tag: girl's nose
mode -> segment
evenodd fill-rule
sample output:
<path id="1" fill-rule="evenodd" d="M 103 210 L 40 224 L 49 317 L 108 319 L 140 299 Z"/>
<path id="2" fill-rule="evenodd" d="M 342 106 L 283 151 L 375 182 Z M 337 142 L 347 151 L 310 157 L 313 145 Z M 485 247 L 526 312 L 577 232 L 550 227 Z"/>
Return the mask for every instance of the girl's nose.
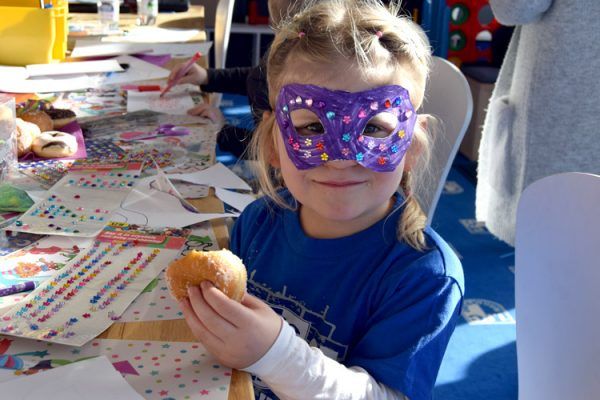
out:
<path id="1" fill-rule="evenodd" d="M 339 169 L 343 169 L 355 166 L 358 164 L 355 160 L 333 160 L 327 162 L 326 165 L 327 166 L 331 168 Z"/>

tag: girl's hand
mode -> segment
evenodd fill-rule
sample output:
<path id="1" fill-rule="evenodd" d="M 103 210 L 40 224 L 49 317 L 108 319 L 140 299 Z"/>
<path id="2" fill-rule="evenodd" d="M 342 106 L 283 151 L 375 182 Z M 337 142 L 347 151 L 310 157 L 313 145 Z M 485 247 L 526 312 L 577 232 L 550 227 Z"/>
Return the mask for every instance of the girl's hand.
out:
<path id="1" fill-rule="evenodd" d="M 259 360 L 269 349 L 275 341 L 281 328 L 282 320 L 269 306 L 258 299 L 246 293 L 240 304 L 232 300 L 210 283 L 206 281 L 201 283 L 200 287 L 190 287 L 188 291 L 189 297 L 179 303 L 188 325 L 196 337 L 219 362 L 226 366 L 237 369 L 245 368 Z"/>
<path id="2" fill-rule="evenodd" d="M 214 123 L 222 126 L 225 122 L 225 118 L 220 109 L 205 103 L 196 106 L 188 110 L 187 114 L 191 115 L 195 115 L 205 117 L 209 119 Z"/>
<path id="3" fill-rule="evenodd" d="M 178 82 L 178 84 L 183 84 L 188 83 L 200 85 L 206 84 L 208 80 L 208 75 L 206 69 L 203 68 L 196 64 L 193 64 L 191 68 Z M 179 71 L 183 67 L 185 63 L 182 63 L 175 66 L 172 70 L 168 78 L 168 81 L 171 82 Z"/>

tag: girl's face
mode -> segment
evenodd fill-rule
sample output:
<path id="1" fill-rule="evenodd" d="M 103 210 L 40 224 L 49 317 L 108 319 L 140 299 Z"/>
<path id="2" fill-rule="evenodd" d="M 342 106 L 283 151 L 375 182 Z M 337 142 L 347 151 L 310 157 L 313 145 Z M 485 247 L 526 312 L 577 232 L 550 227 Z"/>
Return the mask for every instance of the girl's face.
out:
<path id="1" fill-rule="evenodd" d="M 287 187 L 300 204 L 300 220 L 307 235 L 319 238 L 332 238 L 346 236 L 364 230 L 388 214 L 393 204 L 392 197 L 398 188 L 404 169 L 404 159 L 396 169 L 390 172 L 376 172 L 361 166 L 354 160 L 334 160 L 314 168 L 303 170 L 297 169 L 288 156 L 279 129 L 275 124 L 276 149 L 273 164 L 280 169 Z M 342 90 L 350 92 L 357 92 L 372 89 L 378 86 L 396 84 L 411 90 L 409 74 L 398 74 L 406 77 L 394 80 L 378 78 L 365 79 L 355 65 L 326 75 L 320 71 L 303 68 L 302 76 L 291 76 L 282 84 L 295 83 L 312 84 L 332 90 Z M 293 122 L 297 129 L 319 129 L 320 121 L 316 116 L 304 113 L 298 116 Z"/>

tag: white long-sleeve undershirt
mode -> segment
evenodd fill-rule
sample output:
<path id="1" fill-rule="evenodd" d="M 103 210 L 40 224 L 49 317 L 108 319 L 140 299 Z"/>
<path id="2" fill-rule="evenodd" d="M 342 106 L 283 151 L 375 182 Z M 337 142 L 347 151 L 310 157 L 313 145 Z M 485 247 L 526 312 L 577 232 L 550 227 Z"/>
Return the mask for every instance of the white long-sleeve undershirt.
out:
<path id="1" fill-rule="evenodd" d="M 258 376 L 280 399 L 342 399 L 357 400 L 361 399 L 384 400 L 409 400 L 403 394 L 378 382 L 361 367 L 348 367 L 324 355 L 319 349 L 309 346 L 307 342 L 297 336 L 294 329 L 284 320 L 277 340 L 262 358 L 243 370 Z"/>

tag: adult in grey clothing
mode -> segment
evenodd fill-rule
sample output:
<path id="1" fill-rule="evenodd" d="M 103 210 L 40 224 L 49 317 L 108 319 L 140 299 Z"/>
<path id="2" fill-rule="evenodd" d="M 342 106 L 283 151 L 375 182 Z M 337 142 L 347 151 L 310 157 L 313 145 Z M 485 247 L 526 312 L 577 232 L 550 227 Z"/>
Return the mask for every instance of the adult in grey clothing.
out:
<path id="1" fill-rule="evenodd" d="M 523 189 L 536 180 L 553 174 L 572 171 L 600 173 L 600 50 L 598 35 L 600 24 L 600 0 L 489 0 L 496 19 L 506 25 L 517 25 L 508 48 L 486 115 L 479 153 L 478 180 L 476 195 L 476 218 L 484 222 L 491 233 L 514 246 L 517 204 Z"/>

